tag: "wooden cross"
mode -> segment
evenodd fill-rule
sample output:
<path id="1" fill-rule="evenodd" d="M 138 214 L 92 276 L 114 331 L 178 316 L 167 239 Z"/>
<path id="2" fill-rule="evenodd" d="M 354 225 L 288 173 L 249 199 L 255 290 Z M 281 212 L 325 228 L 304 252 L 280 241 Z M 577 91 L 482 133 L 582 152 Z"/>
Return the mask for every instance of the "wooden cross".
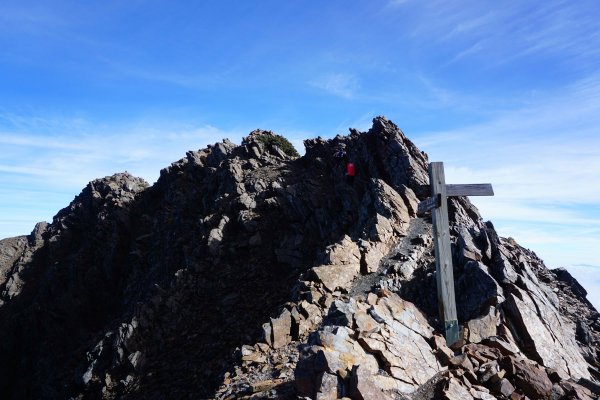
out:
<path id="1" fill-rule="evenodd" d="M 417 213 L 422 214 L 428 211 L 432 211 L 432 218 L 435 248 L 438 305 L 441 319 L 444 325 L 444 330 L 447 344 L 451 345 L 459 339 L 459 332 L 456 309 L 452 260 L 448 216 L 447 196 L 494 196 L 491 184 L 463 184 L 449 185 L 445 184 L 443 162 L 432 162 L 429 166 L 429 174 L 432 196 L 419 203 Z"/>

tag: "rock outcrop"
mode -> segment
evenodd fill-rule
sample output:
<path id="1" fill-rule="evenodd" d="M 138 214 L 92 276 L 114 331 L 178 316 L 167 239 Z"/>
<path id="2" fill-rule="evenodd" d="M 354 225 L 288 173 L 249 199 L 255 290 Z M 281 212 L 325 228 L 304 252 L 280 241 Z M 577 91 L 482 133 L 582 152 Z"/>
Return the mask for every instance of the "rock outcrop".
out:
<path id="1" fill-rule="evenodd" d="M 0 398 L 88 399 L 247 398 L 375 399 L 545 399 L 598 398 L 600 325 L 599 314 L 586 299 L 586 292 L 565 269 L 548 270 L 533 252 L 497 235 L 491 222 L 485 222 L 467 198 L 451 198 L 449 205 L 454 271 L 461 339 L 450 349 L 440 333 L 430 219 L 416 216 L 417 203 L 429 195 L 426 155 L 417 149 L 391 121 L 378 116 L 369 131 L 305 142 L 306 154 L 300 159 L 277 147 L 273 132 L 255 130 L 238 146 L 226 140 L 202 150 L 187 152 L 186 157 L 163 170 L 153 186 L 126 173 L 93 181 L 49 224 L 39 223 L 30 236 L 0 240 Z M 342 146 L 358 171 L 353 181 L 346 178 L 344 160 L 333 155 Z"/>

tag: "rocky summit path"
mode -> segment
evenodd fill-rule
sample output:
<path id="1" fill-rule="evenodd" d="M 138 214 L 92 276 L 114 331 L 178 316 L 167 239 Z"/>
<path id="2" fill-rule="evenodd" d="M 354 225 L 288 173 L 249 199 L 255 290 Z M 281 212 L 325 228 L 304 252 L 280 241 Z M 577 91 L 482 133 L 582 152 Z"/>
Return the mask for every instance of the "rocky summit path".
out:
<path id="1" fill-rule="evenodd" d="M 586 290 L 564 269 L 549 270 L 533 252 L 497 235 L 492 223 L 483 221 L 475 207 L 465 197 L 448 200 L 460 341 L 448 349 L 439 328 L 431 220 L 415 216 L 418 202 L 428 196 L 427 157 L 389 120 L 377 116 L 369 132 L 350 131 L 349 135 L 305 140 L 306 154 L 297 158 L 273 132 L 256 130 L 237 145 L 226 140 L 198 151 L 191 151 L 163 171 L 154 186 L 125 172 L 93 181 L 49 223 L 39 223 L 29 236 L 0 240 L 0 399 L 404 399 L 595 399 L 600 395 L 599 314 L 586 299 Z M 353 161 L 357 174 L 352 182 L 345 175 L 345 161 Z M 333 156 L 342 147 L 346 158 Z"/>

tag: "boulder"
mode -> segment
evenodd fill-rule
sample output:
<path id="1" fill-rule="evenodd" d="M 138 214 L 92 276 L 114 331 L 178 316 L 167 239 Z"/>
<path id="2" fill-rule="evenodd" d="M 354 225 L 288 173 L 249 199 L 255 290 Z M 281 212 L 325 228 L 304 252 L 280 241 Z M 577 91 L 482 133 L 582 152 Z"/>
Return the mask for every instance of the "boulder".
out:
<path id="1" fill-rule="evenodd" d="M 443 389 L 443 393 L 444 399 L 449 400 L 472 400 L 473 398 L 468 388 L 465 387 L 460 381 L 455 378 L 450 378 Z"/>
<path id="2" fill-rule="evenodd" d="M 458 239 L 459 253 L 459 262 L 464 265 L 467 261 L 473 261 L 477 262 L 482 260 L 482 255 L 480 251 L 474 242 L 471 234 L 467 228 L 462 225 L 459 229 Z"/>
<path id="3" fill-rule="evenodd" d="M 307 322 L 311 330 L 315 327 L 321 322 L 322 318 L 322 310 L 316 305 L 303 300 L 299 304 L 299 309 L 302 314 Z"/>
<path id="4" fill-rule="evenodd" d="M 359 247 L 357 243 L 353 242 L 349 236 L 345 235 L 341 241 L 335 244 L 328 246 L 326 249 L 322 264 L 327 265 L 355 265 L 360 263 L 361 255 Z"/>
<path id="5" fill-rule="evenodd" d="M 276 318 L 271 318 L 272 345 L 275 349 L 280 348 L 287 345 L 291 340 L 291 332 L 292 320 L 290 310 L 284 309 L 282 313 Z"/>
<path id="6" fill-rule="evenodd" d="M 470 360 L 467 356 L 466 354 L 461 354 L 450 358 L 448 361 L 449 366 L 451 366 L 455 368 L 459 368 L 467 369 L 473 371 L 474 367 Z"/>
<path id="7" fill-rule="evenodd" d="M 499 337 L 495 336 L 490 336 L 492 337 L 488 337 L 481 341 L 481 343 L 489 347 L 499 350 L 501 354 L 507 356 L 516 354 L 520 352 L 518 348 L 513 344 L 504 340 Z"/>
<path id="8" fill-rule="evenodd" d="M 316 369 L 326 371 L 331 374 L 336 374 L 343 378 L 348 377 L 354 366 L 359 365 L 364 369 L 365 373 L 375 374 L 378 370 L 378 363 L 374 356 L 365 352 L 361 345 L 351 337 L 353 331 L 346 327 L 325 326 L 323 330 L 318 332 L 316 339 L 316 344 L 320 346 L 317 350 L 317 357 L 315 361 Z"/>
<path id="9" fill-rule="evenodd" d="M 513 356 L 503 357 L 501 362 L 502 366 L 509 371 L 509 376 L 516 386 L 520 390 L 532 399 L 546 398 L 551 393 L 553 385 L 545 371 L 544 368 L 535 363 L 525 359 L 517 359 Z"/>
<path id="10" fill-rule="evenodd" d="M 391 400 L 395 398 L 385 392 L 375 383 L 376 379 L 373 379 L 373 375 L 367 372 L 365 373 L 360 366 L 355 366 L 352 371 L 350 383 L 350 390 L 349 394 L 355 399 L 360 400 L 368 400 L 372 399 Z"/>
<path id="11" fill-rule="evenodd" d="M 490 306 L 487 313 L 484 316 L 472 319 L 466 322 L 467 332 L 467 341 L 474 343 L 478 343 L 487 338 L 495 336 L 497 333 L 497 326 L 499 323 L 499 316 L 495 308 L 495 307 Z"/>
<path id="12" fill-rule="evenodd" d="M 352 328 L 353 322 L 353 316 L 356 311 L 355 302 L 356 301 L 346 302 L 338 299 L 333 302 L 329 309 L 328 318 L 329 322 L 335 325 L 346 326 Z"/>
<path id="13" fill-rule="evenodd" d="M 356 326 L 356 330 L 360 336 L 367 336 L 373 333 L 378 332 L 381 328 L 379 324 L 364 310 L 358 310 L 354 315 L 354 321 Z"/>
<path id="14" fill-rule="evenodd" d="M 442 335 L 436 334 L 431 339 L 433 349 L 436 350 L 436 354 L 442 365 L 449 365 L 450 359 L 454 357 L 454 351 L 450 349 L 447 345 L 446 340 Z"/>
<path id="15" fill-rule="evenodd" d="M 419 385 L 423 384 L 434 375 L 442 369 L 426 339 L 432 335 L 433 331 L 420 311 L 411 303 L 405 301 L 395 294 L 392 294 L 388 297 L 380 298 L 376 305 L 372 306 L 368 311 L 374 320 L 383 325 L 380 332 L 370 334 L 358 339 L 368 352 L 379 355 L 377 356 L 384 364 L 391 375 L 398 380 L 398 390 L 407 393 L 413 392 Z"/>
<path id="16" fill-rule="evenodd" d="M 337 290 L 348 290 L 350 283 L 360 274 L 360 264 L 342 264 L 338 265 L 325 265 L 311 268 L 316 280 L 316 281 L 322 283 L 325 288 L 330 292 L 333 292 Z"/>
<path id="17" fill-rule="evenodd" d="M 514 387 L 507 378 L 503 378 L 493 383 L 492 387 L 494 391 L 506 397 L 510 397 L 516 389 Z"/>
<path id="18" fill-rule="evenodd" d="M 497 282 L 488 272 L 488 267 L 480 262 L 472 261 L 468 261 L 464 266 L 462 273 L 456 276 L 456 284 L 455 288 L 458 319 L 467 321 L 479 317 L 484 313 L 488 314 L 490 306 L 496 306 L 504 300 L 503 288 Z"/>
<path id="19" fill-rule="evenodd" d="M 389 245 L 382 243 L 373 243 L 361 240 L 360 246 L 362 259 L 361 257 L 362 271 L 364 274 L 368 274 L 377 272 L 379 268 L 380 262 L 389 249 Z"/>
<path id="20" fill-rule="evenodd" d="M 320 400 L 335 400 L 339 398 L 340 387 L 339 380 L 337 375 L 328 373 L 326 372 L 322 372 L 317 379 L 318 385 L 318 389 L 316 394 L 315 399 Z"/>
<path id="21" fill-rule="evenodd" d="M 560 376 L 564 379 L 571 377 L 578 379 L 583 378 L 591 379 L 587 368 L 587 364 L 580 352 L 575 339 L 575 327 L 561 317 L 557 309 L 542 295 L 536 296 L 517 287 L 513 286 L 512 291 L 507 297 L 504 308 L 513 325 L 518 331 L 515 336 L 520 338 L 520 346 L 528 356 L 546 366 L 555 369 Z"/>

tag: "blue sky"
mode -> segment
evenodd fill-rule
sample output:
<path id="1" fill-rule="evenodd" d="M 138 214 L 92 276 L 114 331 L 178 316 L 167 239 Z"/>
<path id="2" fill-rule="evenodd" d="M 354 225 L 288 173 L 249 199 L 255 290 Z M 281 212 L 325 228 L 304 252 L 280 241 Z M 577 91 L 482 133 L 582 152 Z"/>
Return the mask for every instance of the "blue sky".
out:
<path id="1" fill-rule="evenodd" d="M 349 127 L 367 129 L 373 116 L 382 114 L 393 120 L 434 161 L 445 161 L 448 183 L 493 182 L 496 197 L 473 199 L 486 220 L 490 218 L 503 236 L 511 236 L 543 258 L 549 267 L 566 266 L 581 278 L 595 304 L 600 307 L 600 151 L 600 4 L 596 1 L 332 1 L 102 1 L 2 1 L 0 19 L 0 237 L 29 233 L 36 221 L 49 220 L 92 179 L 125 170 L 154 182 L 161 168 L 182 157 L 186 150 L 200 148 L 226 137 L 237 142 L 254 128 L 271 129 L 291 139 L 299 149 L 304 138 L 345 133 Z"/>

